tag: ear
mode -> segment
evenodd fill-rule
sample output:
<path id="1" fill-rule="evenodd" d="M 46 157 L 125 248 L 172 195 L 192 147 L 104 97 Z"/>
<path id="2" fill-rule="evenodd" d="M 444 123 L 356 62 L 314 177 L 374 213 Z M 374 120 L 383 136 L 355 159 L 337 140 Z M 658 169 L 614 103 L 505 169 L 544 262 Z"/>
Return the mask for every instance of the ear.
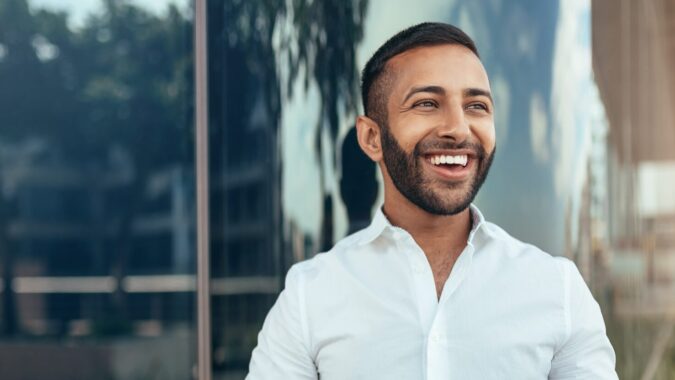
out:
<path id="1" fill-rule="evenodd" d="M 363 115 L 358 116 L 356 121 L 357 137 L 359 145 L 362 150 L 372 161 L 377 162 L 382 161 L 382 154 L 380 134 L 380 127 L 375 121 L 368 117 Z"/>

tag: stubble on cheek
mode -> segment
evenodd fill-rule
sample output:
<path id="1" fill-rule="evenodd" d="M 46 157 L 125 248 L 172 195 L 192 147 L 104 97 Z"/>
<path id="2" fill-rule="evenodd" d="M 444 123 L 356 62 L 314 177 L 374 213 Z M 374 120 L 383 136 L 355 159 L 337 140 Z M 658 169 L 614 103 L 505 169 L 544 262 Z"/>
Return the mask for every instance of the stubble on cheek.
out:
<path id="1" fill-rule="evenodd" d="M 381 134 L 385 165 L 394 185 L 402 195 L 422 209 L 432 214 L 443 215 L 451 215 L 462 211 L 468 206 L 475 196 L 489 167 L 489 160 L 482 146 L 469 143 L 457 144 L 445 141 L 438 141 L 418 142 L 411 153 L 407 152 L 390 133 L 384 126 Z M 434 177 L 425 159 L 424 152 L 434 149 L 461 149 L 470 148 L 476 152 L 476 160 L 472 169 L 472 176 L 466 180 L 454 183 L 447 182 Z"/>

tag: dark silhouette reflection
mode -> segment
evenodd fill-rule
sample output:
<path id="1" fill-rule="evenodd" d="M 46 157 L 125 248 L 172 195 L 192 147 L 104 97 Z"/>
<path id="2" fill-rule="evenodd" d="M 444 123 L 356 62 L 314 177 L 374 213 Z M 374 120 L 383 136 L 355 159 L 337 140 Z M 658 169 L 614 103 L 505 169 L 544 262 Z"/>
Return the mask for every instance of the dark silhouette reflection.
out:
<path id="1" fill-rule="evenodd" d="M 342 142 L 341 157 L 341 164 L 342 174 L 340 180 L 340 194 L 347 210 L 348 218 L 348 235 L 365 227 L 369 224 L 371 217 L 371 212 L 378 194 L 378 185 L 376 177 L 376 164 L 369 159 L 361 149 L 358 144 L 356 132 L 356 128 L 352 127 Z"/>
<path id="2" fill-rule="evenodd" d="M 305 91 L 313 81 L 316 85 L 319 93 L 319 116 L 314 127 L 314 146 L 319 167 L 319 190 L 322 197 L 321 223 L 318 246 L 318 251 L 327 251 L 333 246 L 333 193 L 326 188 L 327 174 L 323 168 L 336 165 L 336 140 L 341 122 L 339 113 L 354 114 L 358 112 L 359 68 L 356 61 L 356 50 L 363 37 L 368 0 L 324 0 L 320 1 L 308 0 L 293 1 L 292 14 L 292 23 L 297 34 L 289 33 L 282 37 L 282 51 L 288 61 L 290 78 L 287 84 L 288 94 L 292 96 L 292 85 L 305 69 Z M 298 44 L 297 54 L 288 47 Z M 328 136 L 329 142 L 324 141 L 323 136 Z"/>
<path id="3" fill-rule="evenodd" d="M 319 181 L 307 192 L 318 192 L 320 196 L 319 247 L 332 247 L 335 192 L 325 188 L 330 179 L 324 170 L 336 166 L 336 139 L 343 114 L 355 114 L 358 103 L 358 74 L 355 49 L 362 37 L 367 0 L 298 0 L 293 2 L 208 1 L 210 181 L 211 233 L 211 271 L 213 278 L 212 300 L 214 372 L 235 378 L 245 373 L 263 319 L 281 289 L 288 266 L 300 258 L 287 249 L 289 236 L 306 236 L 306 232 L 297 230 L 297 225 L 283 214 L 281 188 L 283 176 L 298 173 L 282 173 L 282 152 L 289 146 L 282 146 L 280 127 L 282 111 L 294 94 L 292 89 L 299 80 L 304 79 L 305 90 L 312 84 L 317 85 L 319 117 L 313 121 L 308 133 L 314 152 L 308 159 L 319 162 Z M 284 125 L 283 128 L 301 128 L 303 125 Z M 320 249 L 311 246 L 313 254 Z"/>

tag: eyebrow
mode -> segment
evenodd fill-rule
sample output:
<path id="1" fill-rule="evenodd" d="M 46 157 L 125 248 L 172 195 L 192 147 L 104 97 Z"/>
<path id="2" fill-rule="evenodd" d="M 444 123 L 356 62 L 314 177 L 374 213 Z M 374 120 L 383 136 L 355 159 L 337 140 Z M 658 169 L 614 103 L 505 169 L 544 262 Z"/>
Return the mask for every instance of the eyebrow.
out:
<path id="1" fill-rule="evenodd" d="M 443 87 L 439 86 L 431 85 L 426 86 L 412 87 L 405 97 L 403 101 L 404 104 L 410 97 L 417 93 L 425 92 L 432 93 L 440 95 L 445 95 L 445 90 Z"/>
<path id="2" fill-rule="evenodd" d="M 488 98 L 490 101 L 490 103 L 494 104 L 494 102 L 490 92 L 486 90 L 478 88 L 468 88 L 463 91 L 463 95 L 466 97 L 484 96 Z"/>
<path id="3" fill-rule="evenodd" d="M 423 92 L 432 93 L 439 95 L 445 95 L 445 90 L 442 86 L 428 85 L 426 86 L 420 86 L 411 88 L 404 98 L 403 103 L 404 103 L 411 97 L 415 94 Z M 479 88 L 468 88 L 463 91 L 463 95 L 466 97 L 484 96 L 488 98 L 492 104 L 494 102 L 490 92 L 486 90 Z"/>

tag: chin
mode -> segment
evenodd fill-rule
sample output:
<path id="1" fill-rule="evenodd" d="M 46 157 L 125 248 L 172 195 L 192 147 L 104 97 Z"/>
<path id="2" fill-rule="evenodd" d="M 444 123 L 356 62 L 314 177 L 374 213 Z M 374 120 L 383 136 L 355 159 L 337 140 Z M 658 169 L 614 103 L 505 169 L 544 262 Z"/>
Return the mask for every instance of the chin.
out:
<path id="1" fill-rule="evenodd" d="M 444 210 L 459 210 L 454 213 L 454 215 L 464 210 L 469 207 L 473 200 L 469 191 L 465 190 L 466 191 L 461 191 L 461 194 L 446 195 L 445 197 L 442 196 L 438 198 L 439 200 L 438 204 L 441 205 Z"/>

